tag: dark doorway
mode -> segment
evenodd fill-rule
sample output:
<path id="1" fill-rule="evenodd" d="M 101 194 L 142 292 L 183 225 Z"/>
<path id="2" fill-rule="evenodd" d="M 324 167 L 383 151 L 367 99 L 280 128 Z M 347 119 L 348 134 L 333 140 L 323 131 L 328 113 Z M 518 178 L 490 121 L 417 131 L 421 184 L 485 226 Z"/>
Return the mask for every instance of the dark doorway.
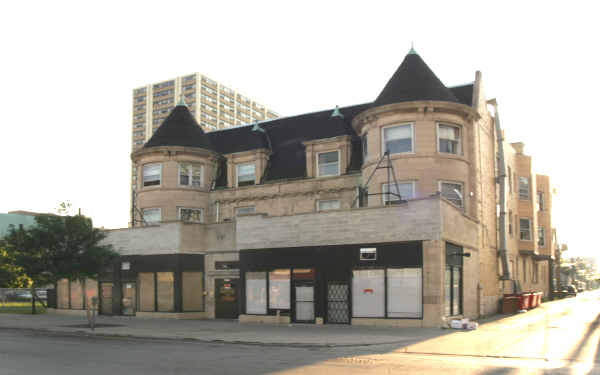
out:
<path id="1" fill-rule="evenodd" d="M 237 319 L 239 314 L 238 309 L 238 283 L 239 279 L 215 279 L 215 318 L 220 319 Z"/>
<path id="2" fill-rule="evenodd" d="M 350 324 L 349 294 L 349 286 L 347 282 L 335 282 L 332 281 L 328 282 L 327 297 L 327 319 L 326 323 L 335 324 Z"/>
<path id="3" fill-rule="evenodd" d="M 111 282 L 101 282 L 100 285 L 101 294 L 100 297 L 100 313 L 103 315 L 113 315 L 113 310 L 112 295 L 113 283 Z"/>

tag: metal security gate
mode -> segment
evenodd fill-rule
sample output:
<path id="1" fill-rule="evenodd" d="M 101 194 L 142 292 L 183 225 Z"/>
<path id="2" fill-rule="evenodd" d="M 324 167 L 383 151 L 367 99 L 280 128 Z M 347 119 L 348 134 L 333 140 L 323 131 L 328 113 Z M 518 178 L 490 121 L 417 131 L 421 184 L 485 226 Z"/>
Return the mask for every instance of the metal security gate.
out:
<path id="1" fill-rule="evenodd" d="M 349 288 L 347 283 L 335 282 L 328 282 L 327 303 L 327 323 L 342 324 L 350 324 L 349 298 Z"/>

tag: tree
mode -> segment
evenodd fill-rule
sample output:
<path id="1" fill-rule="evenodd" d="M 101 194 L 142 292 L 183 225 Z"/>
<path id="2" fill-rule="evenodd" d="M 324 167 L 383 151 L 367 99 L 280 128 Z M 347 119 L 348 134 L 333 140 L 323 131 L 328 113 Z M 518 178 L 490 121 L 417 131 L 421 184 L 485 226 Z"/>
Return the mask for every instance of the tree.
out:
<path id="1" fill-rule="evenodd" d="M 101 230 L 93 227 L 92 220 L 81 215 L 68 216 L 46 215 L 40 215 L 35 217 L 36 225 L 26 228 L 19 228 L 11 227 L 4 240 L 5 250 L 9 264 L 31 279 L 30 287 L 32 292 L 32 313 L 35 313 L 35 287 L 54 283 L 63 278 L 82 281 L 86 278 L 96 278 L 119 256 L 110 245 L 100 243 L 107 235 Z"/>

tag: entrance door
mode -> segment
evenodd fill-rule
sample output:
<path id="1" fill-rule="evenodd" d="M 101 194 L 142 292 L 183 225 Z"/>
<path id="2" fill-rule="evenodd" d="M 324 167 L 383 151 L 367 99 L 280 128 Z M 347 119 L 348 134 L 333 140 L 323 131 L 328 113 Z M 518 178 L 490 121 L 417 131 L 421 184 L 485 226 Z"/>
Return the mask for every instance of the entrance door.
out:
<path id="1" fill-rule="evenodd" d="M 342 282 L 328 282 L 327 307 L 327 323 L 348 324 L 350 323 L 349 310 L 349 288 L 348 283 Z"/>
<path id="2" fill-rule="evenodd" d="M 113 283 L 111 282 L 101 282 L 100 285 L 101 292 L 100 305 L 100 313 L 103 315 L 112 315 L 113 313 L 112 293 Z"/>
<path id="3" fill-rule="evenodd" d="M 136 309 L 136 282 L 126 282 L 122 284 L 122 315 L 135 315 Z"/>
<path id="4" fill-rule="evenodd" d="M 295 322 L 309 322 L 314 323 L 315 319 L 314 312 L 314 283 L 306 283 L 298 284 L 298 282 L 295 286 Z"/>
<path id="5" fill-rule="evenodd" d="M 215 317 L 218 319 L 237 319 L 239 314 L 238 309 L 238 283 L 239 279 L 215 279 Z"/>

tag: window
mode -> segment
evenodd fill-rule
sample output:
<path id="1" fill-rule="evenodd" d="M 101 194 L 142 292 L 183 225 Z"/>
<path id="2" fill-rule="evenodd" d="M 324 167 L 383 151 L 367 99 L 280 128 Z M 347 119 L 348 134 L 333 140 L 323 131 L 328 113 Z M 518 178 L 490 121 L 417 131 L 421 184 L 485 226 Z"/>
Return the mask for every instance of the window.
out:
<path id="1" fill-rule="evenodd" d="M 317 211 L 322 211 L 340 209 L 340 200 L 321 200 L 317 201 Z"/>
<path id="2" fill-rule="evenodd" d="M 174 272 L 156 272 L 156 285 L 157 307 L 157 311 L 162 312 L 170 312 L 174 311 Z"/>
<path id="3" fill-rule="evenodd" d="M 203 166 L 199 164 L 184 163 L 179 163 L 179 186 L 201 187 L 203 184 Z"/>
<path id="4" fill-rule="evenodd" d="M 139 272 L 138 275 L 139 305 L 140 311 L 145 312 L 155 312 L 155 274 L 152 272 Z"/>
<path id="5" fill-rule="evenodd" d="M 511 168 L 512 167 L 508 166 L 508 173 L 507 171 L 508 178 L 509 192 L 511 195 L 513 191 L 512 180 L 512 175 Z"/>
<path id="6" fill-rule="evenodd" d="M 360 260 L 363 261 L 372 261 L 376 260 L 377 250 L 376 248 L 361 248 L 360 251 Z"/>
<path id="7" fill-rule="evenodd" d="M 161 209 L 159 208 L 146 208 L 148 209 L 143 209 L 142 214 L 144 223 L 149 225 L 156 224 L 160 223 L 161 219 Z"/>
<path id="8" fill-rule="evenodd" d="M 187 208 L 179 207 L 178 210 L 178 219 L 183 221 L 185 222 L 202 223 L 203 221 L 203 210 L 200 208 Z"/>
<path id="9" fill-rule="evenodd" d="M 290 269 L 280 269 L 269 272 L 269 309 L 290 309 Z"/>
<path id="10" fill-rule="evenodd" d="M 438 124 L 438 151 L 444 153 L 459 154 L 461 153 L 460 128 L 456 126 Z"/>
<path id="11" fill-rule="evenodd" d="M 404 200 L 414 199 L 414 190 L 415 186 L 414 182 L 405 182 L 401 183 L 383 184 L 382 187 L 382 201 L 385 206 L 389 202 L 397 201 L 401 199 Z M 389 189 L 391 184 L 391 190 Z"/>
<path id="12" fill-rule="evenodd" d="M 540 226 L 539 228 L 538 226 L 538 246 L 541 247 L 545 247 L 545 232 L 544 227 Z"/>
<path id="13" fill-rule="evenodd" d="M 531 220 L 528 218 L 520 218 L 520 240 L 529 241 L 531 240 Z"/>
<path id="14" fill-rule="evenodd" d="M 246 314 L 267 314 L 266 276 L 266 272 L 245 272 L 246 282 Z"/>
<path id="15" fill-rule="evenodd" d="M 512 210 L 509 211 L 508 229 L 510 235 L 512 236 L 513 232 L 513 223 L 512 225 L 513 217 Z"/>
<path id="16" fill-rule="evenodd" d="M 382 269 L 373 269 L 371 270 L 353 270 L 352 287 L 352 311 L 354 317 L 385 317 L 385 271 Z"/>
<path id="17" fill-rule="evenodd" d="M 255 208 L 254 206 L 251 206 L 247 207 L 239 207 L 235 209 L 235 214 L 236 216 L 244 214 L 251 214 L 255 213 Z"/>
<path id="18" fill-rule="evenodd" d="M 383 132 L 384 145 L 383 149 L 385 153 L 387 151 L 391 154 L 413 152 L 413 127 L 411 123 L 406 125 L 402 125 L 384 128 Z"/>
<path id="19" fill-rule="evenodd" d="M 161 184 L 161 164 L 148 164 L 143 166 L 143 186 L 152 186 Z"/>
<path id="20" fill-rule="evenodd" d="M 542 192 L 537 192 L 537 203 L 538 211 L 544 211 L 545 209 L 544 197 L 544 193 Z"/>
<path id="21" fill-rule="evenodd" d="M 422 272 L 421 268 L 405 268 L 401 269 L 387 269 L 386 273 L 387 279 L 387 317 L 396 318 L 420 318 L 422 315 Z"/>
<path id="22" fill-rule="evenodd" d="M 249 163 L 247 164 L 242 164 L 237 166 L 237 185 L 240 186 L 255 185 L 255 163 Z"/>
<path id="23" fill-rule="evenodd" d="M 526 200 L 530 199 L 529 182 L 529 178 L 527 177 L 519 177 L 519 199 Z"/>
<path id="24" fill-rule="evenodd" d="M 463 208 L 463 188 L 461 183 L 441 182 L 440 185 L 441 191 L 441 195 L 452 203 L 458 207 Z"/>
<path id="25" fill-rule="evenodd" d="M 339 151 L 333 151 L 331 152 L 317 153 L 317 161 L 318 177 L 331 176 L 335 176 L 340 174 L 339 155 Z"/>
<path id="26" fill-rule="evenodd" d="M 204 311 L 204 298 L 203 294 L 204 290 L 203 284 L 203 272 L 182 272 L 182 303 L 183 311 Z"/>

